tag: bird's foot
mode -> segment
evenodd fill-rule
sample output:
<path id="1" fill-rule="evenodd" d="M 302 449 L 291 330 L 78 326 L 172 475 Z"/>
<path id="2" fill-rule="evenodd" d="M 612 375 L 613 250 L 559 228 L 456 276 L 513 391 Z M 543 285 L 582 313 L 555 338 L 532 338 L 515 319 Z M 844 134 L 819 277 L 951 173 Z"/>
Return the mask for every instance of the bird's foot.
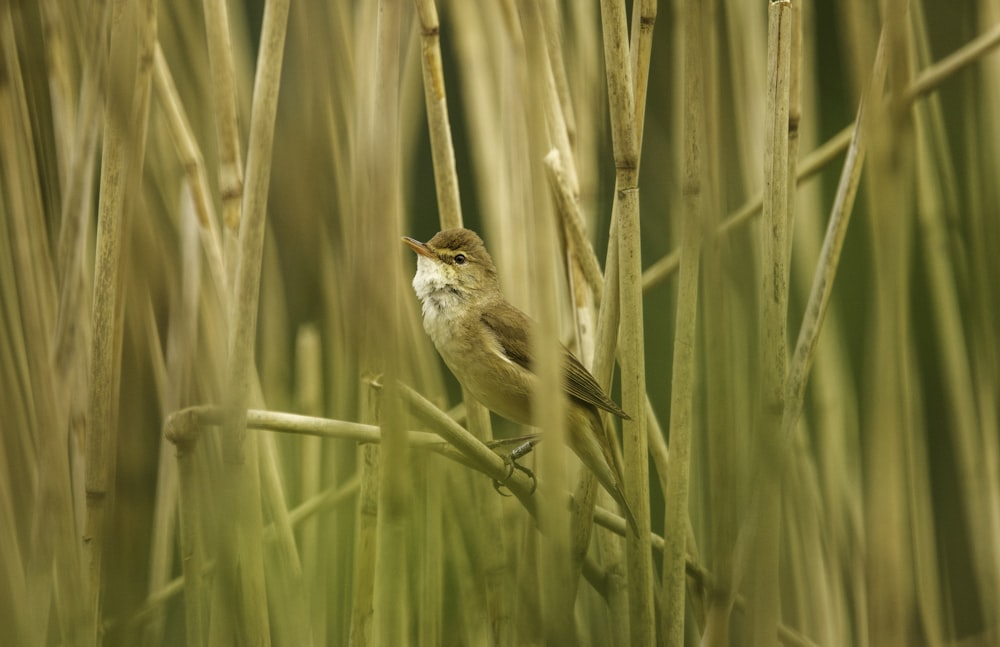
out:
<path id="1" fill-rule="evenodd" d="M 504 492 L 502 488 L 505 488 L 508 481 L 513 477 L 515 470 L 519 470 L 531 479 L 531 488 L 529 494 L 533 494 L 537 487 L 537 480 L 533 472 L 529 469 L 517 463 L 517 459 L 521 458 L 530 452 L 537 440 L 533 439 L 517 447 L 508 455 L 503 456 L 504 461 L 507 471 L 505 475 L 502 479 L 493 481 L 493 486 L 496 491 L 503 496 L 510 496 L 510 491 Z"/>

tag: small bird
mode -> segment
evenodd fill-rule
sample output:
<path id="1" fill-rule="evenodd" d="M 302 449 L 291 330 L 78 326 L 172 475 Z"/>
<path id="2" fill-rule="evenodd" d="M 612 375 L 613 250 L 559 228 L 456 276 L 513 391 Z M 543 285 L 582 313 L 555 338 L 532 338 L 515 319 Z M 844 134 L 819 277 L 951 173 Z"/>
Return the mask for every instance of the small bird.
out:
<path id="1" fill-rule="evenodd" d="M 456 228 L 441 231 L 425 243 L 406 237 L 401 240 L 417 254 L 417 269 L 412 285 L 422 305 L 423 326 L 448 367 L 467 391 L 482 404 L 503 417 L 521 424 L 532 424 L 531 398 L 538 378 L 533 371 L 531 338 L 534 321 L 504 299 L 495 266 L 480 237 L 470 229 Z M 563 346 L 564 388 L 567 395 L 567 443 L 621 507 L 630 525 L 636 529 L 635 518 L 625 496 L 621 464 L 604 429 L 599 408 L 625 419 L 630 418 L 603 390 L 591 373 Z"/>

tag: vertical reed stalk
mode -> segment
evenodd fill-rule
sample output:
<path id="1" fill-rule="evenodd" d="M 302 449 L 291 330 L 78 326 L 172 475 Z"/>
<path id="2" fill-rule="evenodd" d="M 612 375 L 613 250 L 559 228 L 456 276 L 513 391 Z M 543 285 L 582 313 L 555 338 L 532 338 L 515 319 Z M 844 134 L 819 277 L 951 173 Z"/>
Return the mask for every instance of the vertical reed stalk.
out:
<path id="1" fill-rule="evenodd" d="M 181 254 L 183 270 L 177 304 L 172 310 L 168 328 L 163 372 L 164 382 L 161 404 L 163 411 L 171 412 L 179 410 L 184 404 L 185 392 L 191 388 L 193 357 L 191 350 L 197 347 L 198 301 L 202 276 L 199 237 L 201 228 L 194 213 L 195 209 L 190 184 L 183 183 L 179 208 L 181 216 Z M 178 499 L 178 460 L 170 450 L 170 440 L 164 435 L 160 443 L 153 528 L 154 537 L 150 553 L 149 596 L 167 584 L 172 574 Z M 160 608 L 145 627 L 142 642 L 146 644 L 162 643 L 166 621 L 166 611 Z M 203 639 L 203 618 L 191 621 L 197 625 L 196 634 L 199 640 Z M 162 52 L 157 47 L 159 67 Z"/>
<path id="2" fill-rule="evenodd" d="M 244 184 L 237 115 L 235 73 L 232 42 L 230 37 L 228 12 L 225 0 L 203 0 L 209 59 L 210 63 L 220 162 L 219 176 L 223 207 L 223 222 L 233 236 L 238 234 L 242 207 Z"/>
<path id="3" fill-rule="evenodd" d="M 295 364 L 296 368 L 296 409 L 307 415 L 322 416 L 323 383 L 321 336 L 317 326 L 309 324 L 300 328 L 296 336 Z M 327 636 L 326 619 L 330 605 L 321 568 L 304 569 L 303 585 L 307 593 L 306 603 L 309 607 L 313 640 L 319 645 L 328 644 L 332 638 Z M 323 443 L 319 437 L 302 438 L 299 485 L 302 501 L 320 495 L 322 487 L 322 467 Z M 299 531 L 302 565 L 319 565 L 325 563 L 323 558 L 329 548 L 321 543 L 321 522 L 317 519 L 309 519 Z"/>
<path id="4" fill-rule="evenodd" d="M 886 72 L 883 50 L 880 45 L 873 67 L 870 85 L 859 106 L 850 144 L 841 174 L 819 260 L 815 271 L 811 290 L 786 380 L 785 406 L 782 423 L 782 436 L 785 443 L 790 442 L 804 403 L 806 385 L 830 299 L 847 229 L 850 221 L 867 149 L 867 134 L 870 128 L 867 105 L 877 100 L 883 86 Z"/>
<path id="5" fill-rule="evenodd" d="M 95 269 L 95 284 L 92 317 L 92 335 L 86 466 L 87 515 L 85 545 L 88 551 L 91 604 L 95 625 L 101 627 L 103 558 L 113 501 L 113 491 L 117 445 L 118 406 L 124 309 L 122 261 L 122 250 L 128 209 L 135 206 L 143 168 L 154 47 L 156 40 L 156 4 L 148 0 L 139 6 L 116 4 L 112 21 L 109 87 L 105 109 L 104 142 Z"/>
<path id="6" fill-rule="evenodd" d="M 210 191 L 204 159 L 192 132 L 191 127 L 180 100 L 178 92 L 161 47 L 157 44 L 155 55 L 155 86 L 167 116 L 167 120 L 182 164 L 186 171 L 202 242 L 208 260 L 210 275 L 222 302 L 226 300 L 226 278 L 221 247 L 221 240 L 214 207 L 210 197 Z"/>
<path id="7" fill-rule="evenodd" d="M 453 143 L 448 113 L 444 74 L 442 66 L 440 42 L 440 27 L 435 0 L 416 0 L 417 14 L 420 22 L 421 38 L 421 59 L 427 116 L 429 129 L 440 220 L 442 229 L 454 228 L 462 225 L 461 206 Z"/>
<path id="8" fill-rule="evenodd" d="M 400 160 L 399 65 L 403 26 L 402 2 L 398 0 L 379 0 L 377 11 L 373 120 L 368 142 L 372 148 L 368 153 L 369 172 L 378 171 L 382 193 L 372 199 L 363 235 L 370 238 L 362 253 L 377 253 L 385 270 L 366 278 L 379 290 L 369 311 L 378 323 L 369 339 L 374 367 L 385 371 L 385 386 L 379 402 L 379 423 L 382 433 L 380 461 L 373 601 L 373 641 L 377 644 L 408 645 L 409 610 L 404 600 L 410 577 L 407 567 L 407 546 L 410 538 L 407 523 L 409 473 L 409 452 L 399 391 L 399 313 L 398 302 L 401 271 L 401 254 L 378 254 L 376 250 L 397 249 L 400 220 Z"/>
<path id="9" fill-rule="evenodd" d="M 784 466 L 780 436 L 787 368 L 787 329 L 789 262 L 789 116 L 792 36 L 793 26 L 791 1 L 780 0 L 769 3 L 767 98 L 765 114 L 764 194 L 761 230 L 761 285 L 760 290 L 761 342 L 761 406 L 757 436 L 759 487 L 749 523 L 752 530 L 751 544 L 755 557 L 750 566 L 749 633 L 750 644 L 760 647 L 773 644 L 780 616 L 780 604 L 778 583 L 781 494 L 781 478 Z"/>
<path id="10" fill-rule="evenodd" d="M 680 647 L 684 644 L 685 592 L 685 575 L 692 424 L 692 415 L 700 253 L 700 231 L 704 217 L 704 197 L 702 193 L 705 175 L 701 152 L 704 146 L 705 125 L 702 118 L 705 108 L 703 42 L 703 16 L 700 5 L 688 5 L 683 13 L 684 29 L 684 109 L 683 130 L 685 134 L 683 177 L 684 208 L 680 223 L 681 239 L 680 269 L 675 328 L 670 415 L 670 458 L 666 472 L 665 547 L 662 578 L 665 606 L 660 626 L 662 643 L 672 647 Z"/>
<path id="11" fill-rule="evenodd" d="M 912 338 L 909 267 L 912 251 L 912 157 L 914 149 L 913 120 L 904 97 L 910 78 L 909 13 L 905 3 L 890 1 L 882 4 L 883 15 L 888 99 L 874 104 L 871 136 L 870 177 L 878 179 L 879 190 L 871 193 L 871 227 L 875 306 L 868 341 L 873 352 L 868 368 L 872 388 L 864 417 L 870 428 L 865 450 L 867 544 L 872 560 L 868 575 L 868 637 L 874 645 L 890 640 L 911 641 L 902 595 L 912 586 L 909 565 L 913 555 L 907 536 L 911 520 L 906 502 L 906 445 L 914 440 L 915 403 L 913 396 Z"/>
<path id="12" fill-rule="evenodd" d="M 567 404 L 562 387 L 564 377 L 561 350 L 559 343 L 555 264 L 550 256 L 557 245 L 554 215 L 544 181 L 535 173 L 523 177 L 526 184 L 526 204 L 532 211 L 526 227 L 527 269 L 533 283 L 529 303 L 537 321 L 532 338 L 532 353 L 538 384 L 532 398 L 533 423 L 544 430 L 546 442 L 539 450 L 539 472 L 542 479 L 560 490 L 569 483 L 565 453 L 568 430 L 566 426 Z M 526 151 L 532 161 L 530 169 L 537 169 L 551 143 L 568 151 L 569 145 L 548 51 L 541 9 L 534 3 L 522 3 L 518 5 L 523 32 L 524 48 L 522 86 L 525 97 Z M 550 644 L 561 640 L 577 641 L 573 617 L 576 583 L 570 583 L 574 573 L 570 550 L 570 515 L 558 497 L 550 497 L 540 508 L 540 526 L 543 532 L 536 544 L 542 637 L 545 642 Z"/>
<path id="13" fill-rule="evenodd" d="M 233 523 L 226 526 L 225 534 L 231 543 L 222 553 L 223 580 L 238 586 L 238 600 L 232 600 L 239 613 L 227 615 L 241 618 L 235 626 L 236 634 L 227 638 L 245 644 L 269 644 L 270 635 L 266 588 L 263 570 L 263 558 L 259 539 L 262 526 L 259 483 L 256 461 L 247 459 L 257 456 L 256 441 L 246 435 L 246 413 L 252 382 L 259 292 L 275 120 L 289 4 L 288 0 L 270 0 L 265 6 L 257 70 L 254 87 L 246 179 L 248 189 L 244 196 L 235 282 L 228 320 L 229 337 L 225 395 L 228 416 L 223 428 L 223 444 L 225 463 L 222 488 L 235 511 Z"/>
<path id="14" fill-rule="evenodd" d="M 612 213 L 610 241 L 605 264 L 607 271 L 603 279 L 601 306 L 598 311 L 598 319 L 594 336 L 595 348 L 591 367 L 592 373 L 600 384 L 610 384 L 613 376 L 615 355 L 617 349 L 618 327 L 620 316 L 618 245 L 614 244 L 617 234 L 617 224 Z M 597 540 L 607 571 L 607 592 L 610 620 L 610 630 L 620 646 L 629 643 L 629 632 L 621 630 L 628 625 L 630 613 L 627 574 L 623 554 L 623 541 L 606 533 L 597 533 Z"/>
<path id="15" fill-rule="evenodd" d="M 179 493 L 179 533 L 180 559 L 184 575 L 185 643 L 193 647 L 205 646 L 208 633 L 206 616 L 210 606 L 210 597 L 204 576 L 205 561 L 200 529 L 205 518 L 203 511 L 204 487 L 196 466 L 194 453 L 201 435 L 201 430 L 193 413 L 189 411 L 183 411 L 170 417 L 165 424 L 164 436 L 176 446 Z"/>
<path id="16" fill-rule="evenodd" d="M 635 119 L 634 89 L 629 56 L 624 5 L 610 0 L 603 0 L 601 6 L 616 175 L 614 208 L 617 212 L 622 314 L 621 352 L 623 407 L 633 418 L 623 424 L 626 485 L 626 496 L 634 507 L 639 529 L 630 531 L 627 538 L 627 558 L 630 612 L 630 639 L 633 645 L 652 645 L 655 641 L 652 590 L 652 565 L 649 537 L 650 530 L 647 443 L 645 432 L 645 370 L 643 350 L 642 296 L 638 188 L 638 136 Z"/>

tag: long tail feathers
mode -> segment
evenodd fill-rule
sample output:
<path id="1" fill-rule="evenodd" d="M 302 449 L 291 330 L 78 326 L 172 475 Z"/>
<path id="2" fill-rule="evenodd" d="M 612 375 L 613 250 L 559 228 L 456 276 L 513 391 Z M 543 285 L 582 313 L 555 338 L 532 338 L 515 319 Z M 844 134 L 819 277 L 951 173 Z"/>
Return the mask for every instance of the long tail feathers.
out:
<path id="1" fill-rule="evenodd" d="M 624 482 L 621 466 L 621 459 L 617 457 L 599 414 L 595 411 L 589 411 L 588 424 L 579 428 L 570 430 L 570 445 L 586 467 L 594 473 L 598 480 L 620 506 L 630 526 L 636 531 L 638 530 L 636 519 L 624 492 Z"/>

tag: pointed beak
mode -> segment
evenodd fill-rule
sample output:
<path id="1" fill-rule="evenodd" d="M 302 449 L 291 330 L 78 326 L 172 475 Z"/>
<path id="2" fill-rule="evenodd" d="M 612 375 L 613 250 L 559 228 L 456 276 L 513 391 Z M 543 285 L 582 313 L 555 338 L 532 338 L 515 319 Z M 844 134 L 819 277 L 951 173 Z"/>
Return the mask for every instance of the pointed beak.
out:
<path id="1" fill-rule="evenodd" d="M 413 251 L 419 255 L 425 256 L 429 258 L 437 258 L 431 250 L 426 244 L 409 237 L 402 237 L 402 241 Z"/>

